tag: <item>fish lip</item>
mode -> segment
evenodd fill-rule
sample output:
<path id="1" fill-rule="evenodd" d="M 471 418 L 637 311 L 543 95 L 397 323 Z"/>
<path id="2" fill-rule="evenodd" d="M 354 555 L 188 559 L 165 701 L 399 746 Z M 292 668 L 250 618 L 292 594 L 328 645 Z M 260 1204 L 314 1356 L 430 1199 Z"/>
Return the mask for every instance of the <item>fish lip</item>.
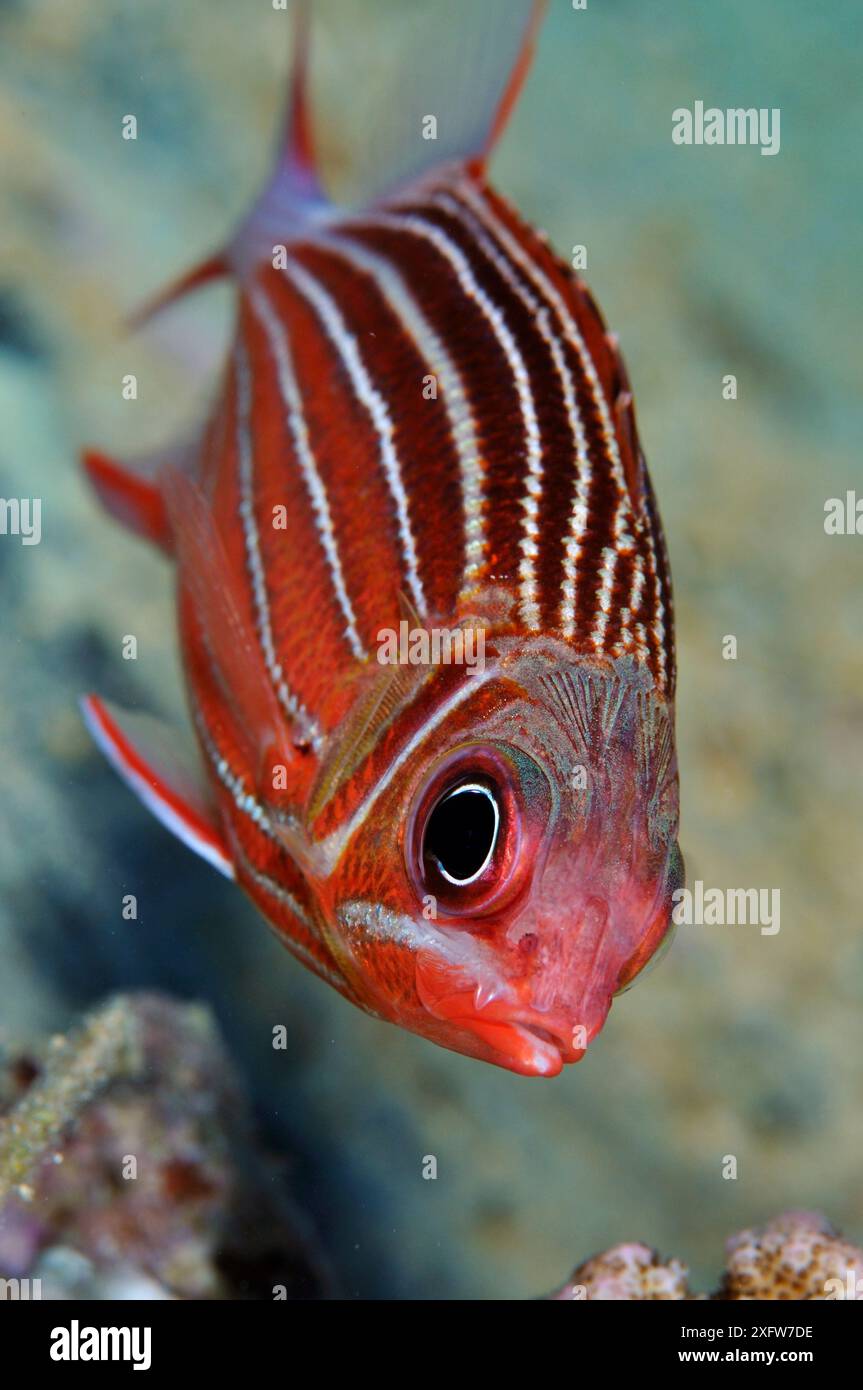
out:
<path id="1" fill-rule="evenodd" d="M 520 1075 L 550 1077 L 558 1075 L 564 1066 L 561 1050 L 548 1033 L 543 1033 L 515 1019 L 487 1020 L 475 1015 L 457 1021 L 489 1048 L 493 1054 L 490 1061 Z"/>
<path id="2" fill-rule="evenodd" d="M 535 1035 L 539 1040 L 547 1043 L 556 1048 L 562 1054 L 568 1050 L 568 1043 L 558 1034 L 550 1030 L 533 1023 L 527 1022 L 521 1022 L 521 1026 L 525 1028 L 531 1033 Z"/>
<path id="3" fill-rule="evenodd" d="M 500 1059 L 497 1063 L 521 1075 L 551 1077 L 559 1075 L 566 1063 L 578 1062 L 585 1050 L 573 1048 L 571 1033 L 560 1020 L 534 1011 L 514 1009 L 496 1015 L 494 1011 L 479 1010 L 452 1020 L 482 1040 L 495 1051 Z"/>
<path id="4" fill-rule="evenodd" d="M 522 1075 L 551 1076 L 559 1074 L 565 1063 L 578 1062 L 585 1051 L 573 1046 L 573 1027 L 561 1011 L 544 1011 L 530 1006 L 512 986 L 498 985 L 482 1003 L 478 980 L 450 966 L 442 976 L 429 968 L 439 963 L 419 953 L 417 960 L 417 989 L 421 1003 L 428 1014 L 471 1038 L 473 1046 L 468 1050 L 462 1046 L 458 1050 L 473 1052 L 477 1042 L 482 1043 L 483 1055 L 494 1054 L 487 1060 Z"/>
<path id="5" fill-rule="evenodd" d="M 556 1049 L 560 1056 L 562 1064 L 575 1062 L 581 1059 L 586 1049 L 575 1048 L 572 1039 L 573 1030 L 557 1019 L 533 1012 L 522 1016 L 515 1016 L 512 1021 L 526 1029 L 540 1041 Z"/>

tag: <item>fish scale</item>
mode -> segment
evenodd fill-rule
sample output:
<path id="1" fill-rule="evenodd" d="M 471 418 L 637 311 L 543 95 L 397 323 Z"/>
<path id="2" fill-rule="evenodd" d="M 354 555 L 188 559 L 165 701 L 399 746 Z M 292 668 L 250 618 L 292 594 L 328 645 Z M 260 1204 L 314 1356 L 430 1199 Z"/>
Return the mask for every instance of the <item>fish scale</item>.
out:
<path id="1" fill-rule="evenodd" d="M 442 1045 L 525 1075 L 550 1076 L 580 1057 L 602 1026 L 615 993 L 634 979 L 668 934 L 672 896 L 683 875 L 677 841 L 673 620 L 667 551 L 639 440 L 627 369 L 587 288 L 487 182 L 486 165 L 526 75 L 543 5 L 489 0 L 427 34 L 426 65 L 404 95 L 416 115 L 381 116 L 378 163 L 365 206 L 346 211 L 325 196 L 315 160 L 308 87 L 310 5 L 299 4 L 286 137 L 269 184 L 230 244 L 151 303 L 148 314 L 221 274 L 234 276 L 240 294 L 229 363 L 197 447 L 125 464 L 90 452 L 86 469 L 109 512 L 174 556 L 178 571 L 180 643 L 197 746 L 158 755 L 141 720 L 89 695 L 83 710 L 100 747 L 159 817 L 245 890 L 295 957 L 358 1006 Z M 392 665 L 381 659 L 383 635 L 401 625 L 451 635 L 468 623 L 482 642 L 482 664 Z M 459 795 L 479 788 L 495 810 L 465 847 L 457 843 Z M 423 109 L 442 111 L 443 149 L 404 140 Z M 424 72 L 437 70 L 440 87 L 426 92 Z"/>

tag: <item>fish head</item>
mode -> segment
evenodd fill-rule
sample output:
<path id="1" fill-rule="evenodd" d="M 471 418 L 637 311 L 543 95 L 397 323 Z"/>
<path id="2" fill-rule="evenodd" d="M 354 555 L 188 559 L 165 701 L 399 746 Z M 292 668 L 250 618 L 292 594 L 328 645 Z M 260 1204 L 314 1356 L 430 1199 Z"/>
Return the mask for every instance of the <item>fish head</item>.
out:
<path id="1" fill-rule="evenodd" d="M 350 877 L 342 886 L 336 913 L 345 949 L 362 975 L 373 1011 L 450 1048 L 523 1074 L 552 1076 L 580 1058 L 602 1027 L 614 996 L 629 987 L 670 935 L 673 895 L 684 879 L 677 839 L 677 774 L 671 710 L 646 671 L 631 661 L 564 660 L 557 651 L 515 660 L 489 686 L 485 699 L 451 711 L 399 770 L 353 848 Z"/>

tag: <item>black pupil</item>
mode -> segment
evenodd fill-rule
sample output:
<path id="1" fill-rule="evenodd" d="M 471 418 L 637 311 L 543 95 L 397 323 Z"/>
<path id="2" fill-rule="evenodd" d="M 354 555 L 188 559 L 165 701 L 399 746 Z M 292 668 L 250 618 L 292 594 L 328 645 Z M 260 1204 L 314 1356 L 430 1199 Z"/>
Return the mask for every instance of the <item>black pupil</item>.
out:
<path id="1" fill-rule="evenodd" d="M 494 844 L 497 822 L 495 806 L 488 792 L 478 788 L 459 788 L 444 797 L 433 809 L 427 823 L 424 842 L 424 855 L 432 859 L 453 879 L 463 881 L 469 879 L 481 868 Z"/>

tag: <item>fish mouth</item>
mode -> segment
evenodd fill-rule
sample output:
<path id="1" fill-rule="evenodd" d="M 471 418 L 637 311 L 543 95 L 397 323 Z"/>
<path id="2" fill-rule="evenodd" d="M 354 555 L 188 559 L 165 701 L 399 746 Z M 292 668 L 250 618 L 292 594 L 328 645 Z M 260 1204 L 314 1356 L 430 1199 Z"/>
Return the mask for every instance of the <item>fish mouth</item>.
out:
<path id="1" fill-rule="evenodd" d="M 565 1063 L 579 1061 L 585 1050 L 573 1047 L 571 1031 L 557 1021 L 543 1016 L 540 1023 L 534 1013 L 498 1018 L 484 1018 L 480 1012 L 452 1020 L 454 1025 L 463 1027 L 493 1050 L 496 1055 L 489 1060 L 518 1074 L 529 1076 L 553 1077 L 560 1074 Z"/>
<path id="2" fill-rule="evenodd" d="M 458 1046 L 457 1050 L 481 1056 L 490 1062 L 520 1075 L 550 1077 L 559 1075 L 565 1063 L 578 1062 L 586 1049 L 574 1045 L 574 1030 L 561 1014 L 524 1007 L 509 991 L 480 1004 L 475 980 L 466 988 L 464 975 L 453 973 L 438 960 L 421 956 L 417 963 L 417 984 L 421 1000 L 430 1014 L 465 1036 L 466 1045 Z M 477 1054 L 477 1044 L 481 1045 L 482 1052 Z"/>
<path id="3" fill-rule="evenodd" d="M 487 1046 L 494 1055 L 490 1059 L 500 1066 L 522 1075 L 551 1077 L 559 1074 L 563 1066 L 563 1057 L 559 1044 L 547 1030 L 513 1020 L 485 1019 L 475 1015 L 451 1019 L 454 1026 L 464 1029 Z"/>

